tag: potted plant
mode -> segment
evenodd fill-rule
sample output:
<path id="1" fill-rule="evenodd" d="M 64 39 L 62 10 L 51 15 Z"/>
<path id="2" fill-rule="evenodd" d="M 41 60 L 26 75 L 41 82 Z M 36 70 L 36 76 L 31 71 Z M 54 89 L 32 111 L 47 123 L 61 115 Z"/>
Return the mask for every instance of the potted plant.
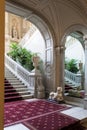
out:
<path id="1" fill-rule="evenodd" d="M 79 70 L 77 66 L 77 60 L 73 59 L 71 59 L 71 60 L 66 62 L 66 68 L 69 72 L 70 71 L 74 73 L 77 73 Z"/>

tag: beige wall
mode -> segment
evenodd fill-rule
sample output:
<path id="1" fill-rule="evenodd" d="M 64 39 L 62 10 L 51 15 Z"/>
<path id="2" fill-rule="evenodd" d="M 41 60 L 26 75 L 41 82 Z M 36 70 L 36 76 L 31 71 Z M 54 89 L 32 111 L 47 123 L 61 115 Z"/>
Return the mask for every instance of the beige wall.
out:
<path id="1" fill-rule="evenodd" d="M 4 54 L 3 56 L 4 52 L 4 0 L 0 0 L 0 130 L 3 130 L 3 114 L 4 110 L 3 106 L 4 98 L 3 99 L 4 95 Z"/>
<path id="2" fill-rule="evenodd" d="M 16 4 L 20 5 L 20 3 L 23 4 L 23 8 L 27 9 L 32 11 L 32 14 L 36 14 L 38 16 L 43 19 L 48 26 L 53 37 L 54 45 L 54 53 L 56 54 L 55 57 L 55 75 L 55 84 L 56 86 L 60 85 L 61 80 L 62 81 L 61 77 L 62 77 L 61 73 L 63 73 L 59 70 L 62 70 L 62 66 L 61 68 L 63 62 L 61 61 L 62 55 L 60 54 L 57 55 L 56 49 L 60 44 L 61 46 L 63 36 L 65 35 L 68 29 L 75 25 L 81 25 L 85 27 L 87 27 L 87 17 L 82 4 L 82 0 L 77 1 L 73 0 L 72 1 L 66 0 L 44 0 L 39 1 L 39 0 L 26 1 L 26 3 L 23 2 L 23 0 L 18 1 L 12 0 L 13 3 Z M 30 19 L 32 15 L 31 15 L 29 19 Z M 10 0 L 7 1 L 11 2 Z M 39 27 L 39 22 L 38 25 Z M 78 26 L 77 29 L 78 31 Z M 37 20 L 36 21 L 37 23 Z M 72 30 L 73 32 L 73 29 Z"/>

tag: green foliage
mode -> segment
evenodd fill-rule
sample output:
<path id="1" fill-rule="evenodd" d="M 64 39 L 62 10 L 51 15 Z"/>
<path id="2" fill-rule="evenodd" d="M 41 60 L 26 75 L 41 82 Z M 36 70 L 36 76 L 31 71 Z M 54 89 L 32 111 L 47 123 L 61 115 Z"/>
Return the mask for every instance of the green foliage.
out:
<path id="1" fill-rule="evenodd" d="M 19 47 L 17 43 L 16 42 L 12 42 L 10 45 L 10 52 L 8 54 L 12 59 L 16 61 L 16 59 L 18 55 L 19 51 L 18 53 L 19 49 Z"/>
<path id="2" fill-rule="evenodd" d="M 8 54 L 12 59 L 20 63 L 22 66 L 30 71 L 31 70 L 35 67 L 33 67 L 32 56 L 35 54 L 30 52 L 32 51 L 25 50 L 27 49 L 21 47 L 21 46 L 16 43 L 12 43 L 10 46 L 10 52 Z"/>
<path id="3" fill-rule="evenodd" d="M 77 60 L 73 59 L 69 60 L 65 60 L 65 69 L 66 69 L 74 73 L 77 73 L 79 70 L 77 66 Z"/>

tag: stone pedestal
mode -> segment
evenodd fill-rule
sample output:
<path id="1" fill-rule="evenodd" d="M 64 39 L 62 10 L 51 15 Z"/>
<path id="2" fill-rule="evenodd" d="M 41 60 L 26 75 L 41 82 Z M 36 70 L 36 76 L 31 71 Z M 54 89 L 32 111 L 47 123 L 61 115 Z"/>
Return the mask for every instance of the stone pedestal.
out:
<path id="1" fill-rule="evenodd" d="M 34 56 L 32 60 L 33 62 L 33 66 L 34 64 L 35 69 L 32 70 L 32 75 L 33 75 L 35 79 L 34 80 L 34 97 L 37 98 L 44 98 L 45 97 L 45 93 L 44 89 L 45 91 L 42 81 L 42 76 L 40 71 L 39 70 L 38 68 L 37 70 L 39 59 L 39 57 L 38 56 Z"/>
<path id="2" fill-rule="evenodd" d="M 42 78 L 40 76 L 37 80 L 37 98 L 44 98 L 45 96 L 44 87 L 42 83 Z"/>

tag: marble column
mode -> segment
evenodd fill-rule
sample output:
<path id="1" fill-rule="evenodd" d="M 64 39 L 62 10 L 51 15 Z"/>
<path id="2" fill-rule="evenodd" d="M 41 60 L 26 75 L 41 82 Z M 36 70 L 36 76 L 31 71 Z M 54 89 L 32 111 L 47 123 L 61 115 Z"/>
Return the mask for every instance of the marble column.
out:
<path id="1" fill-rule="evenodd" d="M 59 85 L 56 87 L 60 87 L 58 86 L 62 87 L 62 88 L 64 92 L 64 53 L 65 47 L 61 45 L 62 46 L 57 47 L 56 50 L 57 58 L 59 58 L 59 70 L 58 68 L 59 72 L 58 71 L 59 74 Z"/>
<path id="2" fill-rule="evenodd" d="M 59 46 L 55 48 L 56 52 L 55 50 L 56 54 L 56 65 L 55 69 L 56 75 L 55 76 L 56 80 L 56 84 L 55 88 L 57 89 L 58 86 L 60 86 L 60 46 Z"/>
<path id="3" fill-rule="evenodd" d="M 85 76 L 84 76 L 85 78 L 84 83 L 85 81 L 84 85 L 85 93 L 84 104 L 84 108 L 87 109 L 87 36 L 85 36 L 84 39 L 85 51 Z"/>

